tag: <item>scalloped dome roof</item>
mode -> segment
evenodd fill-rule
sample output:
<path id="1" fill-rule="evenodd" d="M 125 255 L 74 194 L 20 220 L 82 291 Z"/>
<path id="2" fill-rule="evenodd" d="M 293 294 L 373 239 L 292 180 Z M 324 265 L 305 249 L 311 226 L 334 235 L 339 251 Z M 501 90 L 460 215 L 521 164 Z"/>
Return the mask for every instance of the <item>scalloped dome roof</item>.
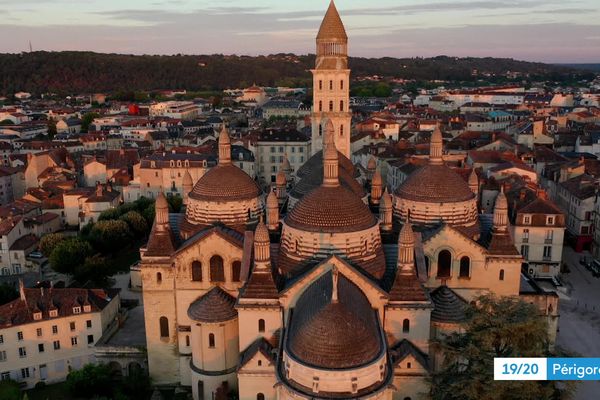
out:
<path id="1" fill-rule="evenodd" d="M 337 286 L 338 300 L 332 302 L 333 285 L 332 272 L 330 271 L 315 281 L 300 297 L 291 320 L 287 347 L 292 356 L 301 362 L 314 367 L 339 370 L 359 367 L 376 359 L 382 353 L 383 345 L 380 336 L 380 330 L 372 308 L 368 300 L 358 287 L 340 274 Z"/>
<path id="2" fill-rule="evenodd" d="M 445 165 L 435 165 L 429 164 L 422 167 L 410 175 L 403 184 L 399 186 L 395 193 L 395 195 L 404 199 L 420 202 L 431 203 L 447 203 L 467 201 L 475 199 L 475 195 L 470 189 L 467 182 L 458 174 Z"/>
<path id="3" fill-rule="evenodd" d="M 363 201 L 354 193 L 342 186 L 329 187 L 320 186 L 303 197 L 286 217 L 285 222 L 288 226 L 298 229 L 311 232 L 355 232 L 370 228 L 377 224 L 377 220 Z"/>
<path id="4" fill-rule="evenodd" d="M 250 199 L 260 197 L 261 190 L 257 183 L 247 174 L 235 165 L 218 165 L 207 172 L 199 179 L 189 196 L 191 199 L 210 201 L 233 201 Z"/>

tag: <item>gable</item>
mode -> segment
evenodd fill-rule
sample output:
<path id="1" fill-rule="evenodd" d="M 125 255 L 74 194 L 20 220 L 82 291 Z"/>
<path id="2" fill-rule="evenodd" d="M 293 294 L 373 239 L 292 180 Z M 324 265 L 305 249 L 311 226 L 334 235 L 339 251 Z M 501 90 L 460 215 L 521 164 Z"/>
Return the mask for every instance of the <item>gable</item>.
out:
<path id="1" fill-rule="evenodd" d="M 323 275 L 328 272 L 334 267 L 345 277 L 359 288 L 364 294 L 373 308 L 378 310 L 381 319 L 383 316 L 383 307 L 387 302 L 388 295 L 384 290 L 379 287 L 377 283 L 369 279 L 349 264 L 336 256 L 332 256 L 316 265 L 280 293 L 280 302 L 287 314 L 290 308 L 293 308 L 300 297 L 309 286 Z"/>
<path id="2" fill-rule="evenodd" d="M 426 256 L 431 256 L 444 249 L 450 250 L 454 258 L 460 257 L 462 255 L 467 255 L 473 259 L 484 261 L 487 253 L 486 249 L 476 242 L 468 238 L 454 228 L 448 225 L 444 225 L 441 229 L 432 236 L 423 241 L 423 250 Z"/>
<path id="3" fill-rule="evenodd" d="M 253 354 L 249 357 L 241 361 L 238 369 L 238 373 L 245 373 L 268 372 L 274 372 L 275 365 L 271 357 L 270 357 L 264 353 L 264 350 L 260 349 Z"/>
<path id="4" fill-rule="evenodd" d="M 413 354 L 408 354 L 403 357 L 395 361 L 394 366 L 394 375 L 411 374 L 424 374 L 428 373 L 426 366 L 421 363 Z"/>
<path id="5" fill-rule="evenodd" d="M 235 238 L 231 237 L 226 233 L 221 232 L 217 229 L 212 229 L 209 231 L 200 233 L 187 240 L 176 251 L 173 256 L 173 261 L 178 261 L 192 257 L 196 257 L 210 253 L 219 254 L 223 256 L 228 255 L 241 259 L 243 251 L 243 242 L 239 241 Z"/>

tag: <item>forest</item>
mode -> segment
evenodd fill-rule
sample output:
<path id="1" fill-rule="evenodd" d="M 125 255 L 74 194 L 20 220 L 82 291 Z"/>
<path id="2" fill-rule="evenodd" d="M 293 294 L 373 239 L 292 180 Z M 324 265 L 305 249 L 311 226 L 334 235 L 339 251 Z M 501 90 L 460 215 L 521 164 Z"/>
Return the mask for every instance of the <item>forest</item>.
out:
<path id="1" fill-rule="evenodd" d="M 0 94 L 7 95 L 21 90 L 37 94 L 47 93 L 70 94 L 97 92 L 111 93 L 126 90 L 139 91 L 143 90 L 184 89 L 195 91 L 206 91 L 242 87 L 255 83 L 264 86 L 310 86 L 311 80 L 310 70 L 314 65 L 314 55 L 279 54 L 266 56 L 188 55 L 174 55 L 170 56 L 106 54 L 90 52 L 49 52 L 40 51 L 20 54 L 0 54 Z M 508 70 L 537 79 L 564 82 L 593 78 L 594 73 L 569 67 L 494 58 L 460 58 L 439 56 L 432 58 L 350 58 L 349 63 L 354 77 L 379 75 L 388 78 L 412 79 L 420 81 L 439 80 L 474 82 L 486 75 L 487 80 L 500 81 Z"/>

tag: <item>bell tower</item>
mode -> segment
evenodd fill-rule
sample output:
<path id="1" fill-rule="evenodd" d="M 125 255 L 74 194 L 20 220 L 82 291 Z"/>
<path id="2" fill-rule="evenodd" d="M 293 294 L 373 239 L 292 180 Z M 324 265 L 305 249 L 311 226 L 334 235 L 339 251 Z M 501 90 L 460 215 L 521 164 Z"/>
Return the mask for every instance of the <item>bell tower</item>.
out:
<path id="1" fill-rule="evenodd" d="M 331 121 L 334 128 L 334 138 L 336 149 L 349 158 L 350 154 L 351 114 L 349 107 L 349 87 L 350 71 L 348 67 L 348 39 L 345 29 L 333 0 L 332 0 L 322 22 L 316 39 L 317 53 L 315 69 L 311 70 L 313 77 L 312 141 L 312 154 L 316 153 L 323 149 L 323 140 L 327 122 Z"/>

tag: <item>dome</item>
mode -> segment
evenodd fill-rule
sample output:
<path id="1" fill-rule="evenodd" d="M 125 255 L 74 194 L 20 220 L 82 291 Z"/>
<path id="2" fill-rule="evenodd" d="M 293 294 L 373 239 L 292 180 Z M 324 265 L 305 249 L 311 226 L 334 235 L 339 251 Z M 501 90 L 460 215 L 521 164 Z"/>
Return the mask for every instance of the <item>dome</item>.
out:
<path id="1" fill-rule="evenodd" d="M 261 220 L 257 225 L 255 232 L 254 241 L 256 242 L 265 243 L 269 243 L 269 233 L 267 228 L 263 221 Z"/>
<path id="2" fill-rule="evenodd" d="M 302 178 L 293 188 L 290 193 L 290 196 L 297 199 L 301 199 L 305 195 L 321 185 L 323 182 L 323 165 L 321 164 L 304 176 Z M 352 192 L 355 195 L 361 198 L 365 197 L 366 195 L 365 189 L 354 179 L 353 175 L 344 168 L 342 162 L 339 162 L 339 180 L 341 185 Z"/>
<path id="3" fill-rule="evenodd" d="M 459 202 L 472 200 L 476 197 L 465 180 L 459 175 L 448 167 L 444 165 L 435 165 L 429 164 L 422 167 L 410 175 L 406 180 L 396 191 L 396 196 L 408 200 L 430 203 L 446 203 Z"/>
<path id="4" fill-rule="evenodd" d="M 408 245 L 410 244 L 414 244 L 415 241 L 414 237 L 414 233 L 412 229 L 411 224 L 407 222 L 406 221 L 401 229 L 399 236 L 399 243 Z"/>
<path id="5" fill-rule="evenodd" d="M 291 227 L 310 232 L 355 232 L 370 228 L 377 224 L 377 221 L 369 209 L 361 199 L 349 190 L 342 186 L 328 187 L 320 186 L 302 198 L 285 218 L 285 223 Z"/>
<path id="6" fill-rule="evenodd" d="M 231 164 L 226 165 L 219 165 L 211 169 L 199 179 L 189 196 L 190 198 L 198 200 L 217 201 L 231 201 L 251 199 L 259 197 L 261 193 L 261 189 L 253 179 L 238 167 Z"/>
<path id="7" fill-rule="evenodd" d="M 296 305 L 290 324 L 287 351 L 300 362 L 311 367 L 330 369 L 334 370 L 356 368 L 369 363 L 380 357 L 384 349 L 378 324 L 373 310 L 368 300 L 358 287 L 343 276 L 339 275 L 336 292 L 337 300 L 334 300 L 333 280 L 333 272 L 328 272 L 314 282 L 301 296 Z"/>
<path id="8" fill-rule="evenodd" d="M 237 311 L 235 308 L 236 299 L 223 290 L 219 287 L 215 287 L 189 305 L 188 316 L 195 321 L 209 323 L 217 323 L 229 321 L 237 318 Z"/>
<path id="9" fill-rule="evenodd" d="M 267 208 L 273 208 L 278 209 L 279 207 L 279 205 L 276 194 L 275 193 L 273 190 L 270 190 L 268 195 L 267 198 Z"/>

